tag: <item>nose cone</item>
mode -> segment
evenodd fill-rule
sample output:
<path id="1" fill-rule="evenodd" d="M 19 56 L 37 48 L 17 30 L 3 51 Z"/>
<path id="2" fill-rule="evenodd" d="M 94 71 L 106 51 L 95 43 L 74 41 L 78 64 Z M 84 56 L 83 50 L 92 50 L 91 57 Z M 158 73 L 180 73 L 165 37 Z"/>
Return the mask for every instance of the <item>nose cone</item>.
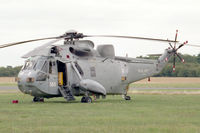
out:
<path id="1" fill-rule="evenodd" d="M 23 71 L 20 71 L 18 75 L 18 87 L 20 91 L 26 94 L 32 94 L 32 91 L 31 86 L 34 86 L 36 72 L 32 70 L 27 70 Z"/>

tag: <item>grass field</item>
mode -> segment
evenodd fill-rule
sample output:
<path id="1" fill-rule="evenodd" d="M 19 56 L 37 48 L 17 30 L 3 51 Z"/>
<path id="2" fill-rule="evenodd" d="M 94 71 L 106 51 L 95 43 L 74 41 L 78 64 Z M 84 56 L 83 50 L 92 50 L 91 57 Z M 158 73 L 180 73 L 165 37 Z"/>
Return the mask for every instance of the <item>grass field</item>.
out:
<path id="1" fill-rule="evenodd" d="M 13 83 L 0 83 L 0 86 L 17 86 L 17 83 L 15 82 L 11 82 Z"/>
<path id="2" fill-rule="evenodd" d="M 140 94 L 132 95 L 132 101 L 126 101 L 119 96 L 109 96 L 104 100 L 101 99 L 94 102 L 92 104 L 80 103 L 80 97 L 73 103 L 68 103 L 62 98 L 47 99 L 44 103 L 31 103 L 32 97 L 28 95 L 24 95 L 20 93 L 0 93 L 0 132 L 5 133 L 5 132 L 20 133 L 50 133 L 59 132 L 68 133 L 126 133 L 133 133 L 131 132 L 141 133 L 200 133 L 200 95 L 144 95 Z M 16 99 L 20 100 L 18 104 L 12 104 L 12 100 Z"/>
<path id="3" fill-rule="evenodd" d="M 172 77 L 151 77 L 151 81 L 149 83 L 147 79 L 144 79 L 137 82 L 131 84 L 130 87 L 133 88 L 200 88 L 200 78 L 195 78 L 187 77 L 189 78 L 183 77 L 174 77 L 176 78 Z"/>
<path id="4" fill-rule="evenodd" d="M 200 83 L 170 83 L 172 84 L 168 83 L 133 83 L 129 86 L 132 88 L 200 88 Z"/>
<path id="5" fill-rule="evenodd" d="M 120 96 L 108 96 L 107 99 L 102 99 L 95 101 L 91 104 L 80 103 L 80 97 L 76 97 L 76 101 L 72 103 L 68 103 L 62 98 L 45 99 L 45 103 L 33 103 L 31 96 L 22 94 L 17 90 L 0 90 L 0 133 L 10 132 L 13 133 L 52 133 L 56 132 L 61 133 L 124 133 L 126 132 L 131 133 L 200 133 L 200 90 L 196 89 L 195 88 L 200 88 L 200 78 L 151 78 L 151 82 L 148 82 L 147 79 L 134 83 L 129 86 L 132 88 L 138 88 L 135 90 L 130 90 L 130 94 L 133 100 L 129 101 L 125 101 Z M 0 86 L 16 86 L 16 82 L 10 82 L 6 83 L 2 82 Z M 19 104 L 12 104 L 12 100 L 19 100 Z M 158 89 L 163 87 L 168 88 L 178 88 L 176 89 Z M 151 90 L 143 88 L 156 88 Z M 195 89 L 185 89 L 187 88 L 193 88 Z"/>

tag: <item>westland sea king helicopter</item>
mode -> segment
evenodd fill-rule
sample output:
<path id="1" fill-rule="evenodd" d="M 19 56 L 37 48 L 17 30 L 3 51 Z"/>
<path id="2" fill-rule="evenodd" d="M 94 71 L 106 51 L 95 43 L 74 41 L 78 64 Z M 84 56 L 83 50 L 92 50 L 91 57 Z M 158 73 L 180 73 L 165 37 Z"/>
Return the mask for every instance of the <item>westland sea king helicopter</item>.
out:
<path id="1" fill-rule="evenodd" d="M 131 83 L 151 76 L 160 72 L 168 62 L 169 58 L 173 56 L 173 71 L 175 71 L 175 62 L 177 56 L 184 63 L 184 59 L 176 52 L 189 42 L 179 43 L 177 40 L 177 31 L 175 36 L 175 40 L 148 38 L 142 37 L 126 36 L 104 35 L 87 35 L 71 30 L 60 36 L 36 39 L 0 45 L 0 48 L 3 48 L 25 43 L 43 40 L 55 39 L 54 40 L 35 49 L 26 54 L 21 58 L 26 58 L 26 61 L 18 75 L 18 87 L 21 92 L 34 96 L 33 101 L 35 102 L 44 100 L 44 98 L 63 97 L 68 101 L 75 100 L 74 96 L 83 96 L 81 102 L 91 103 L 92 101 L 91 94 L 97 97 L 102 96 L 104 99 L 106 95 L 124 95 L 124 100 L 131 100 L 131 97 L 127 95 L 127 92 Z M 115 56 L 115 51 L 113 45 L 98 45 L 96 49 L 94 49 L 94 43 L 89 40 L 82 40 L 87 37 L 104 37 L 119 38 L 134 39 L 164 42 L 169 43 L 170 47 L 166 49 L 162 55 L 156 60 L 132 58 Z M 64 40 L 64 44 L 60 45 L 53 45 L 60 40 Z"/>

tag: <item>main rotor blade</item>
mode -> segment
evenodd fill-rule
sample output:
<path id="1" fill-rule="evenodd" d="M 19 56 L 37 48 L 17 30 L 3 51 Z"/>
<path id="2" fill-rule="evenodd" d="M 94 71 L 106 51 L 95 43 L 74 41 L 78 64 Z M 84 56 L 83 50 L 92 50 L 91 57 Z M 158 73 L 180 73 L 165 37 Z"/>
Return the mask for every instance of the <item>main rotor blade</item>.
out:
<path id="1" fill-rule="evenodd" d="M 47 37 L 49 38 L 45 38 L 35 39 L 23 41 L 12 43 L 11 43 L 0 45 L 0 48 L 3 48 L 12 46 L 21 44 L 31 42 L 45 40 L 54 39 L 58 39 L 62 37 Z"/>
<path id="2" fill-rule="evenodd" d="M 184 46 L 189 46 L 196 47 L 200 47 L 200 43 L 199 45 L 197 44 L 193 44 L 185 43 L 187 44 L 181 43 L 176 43 L 179 44 L 179 48 L 180 46 L 183 47 L 180 45 L 184 44 Z"/>
<path id="3" fill-rule="evenodd" d="M 188 44 L 186 46 L 199 47 L 200 47 L 200 45 Z"/>
<path id="4" fill-rule="evenodd" d="M 39 51 L 41 51 L 45 48 L 52 45 L 57 42 L 61 40 L 63 38 L 59 38 L 61 39 L 51 40 L 50 42 L 43 44 L 43 45 L 36 48 L 30 51 L 24 55 L 23 54 L 22 58 L 26 58 L 37 55 L 42 55 L 45 53 L 41 52 Z"/>
<path id="5" fill-rule="evenodd" d="M 147 40 L 153 41 L 166 42 L 179 42 L 177 41 L 171 40 L 165 39 L 167 40 L 163 39 L 149 38 L 144 37 L 140 37 L 128 36 L 124 36 L 110 35 L 84 35 L 84 37 L 107 37 L 122 38 L 132 39 Z"/>

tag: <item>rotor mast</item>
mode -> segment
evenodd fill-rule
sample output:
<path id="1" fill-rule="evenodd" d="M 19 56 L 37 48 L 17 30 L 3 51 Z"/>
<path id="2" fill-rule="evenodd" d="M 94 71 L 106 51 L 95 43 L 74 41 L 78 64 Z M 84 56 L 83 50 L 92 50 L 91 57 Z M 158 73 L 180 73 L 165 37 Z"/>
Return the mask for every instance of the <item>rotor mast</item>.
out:
<path id="1" fill-rule="evenodd" d="M 79 40 L 79 38 L 83 38 L 85 36 L 81 33 L 76 32 L 78 31 L 72 30 L 67 31 L 65 34 L 64 34 L 61 36 L 59 37 L 64 38 L 64 43 L 65 45 L 70 44 L 74 44 L 73 41 L 75 40 Z"/>

